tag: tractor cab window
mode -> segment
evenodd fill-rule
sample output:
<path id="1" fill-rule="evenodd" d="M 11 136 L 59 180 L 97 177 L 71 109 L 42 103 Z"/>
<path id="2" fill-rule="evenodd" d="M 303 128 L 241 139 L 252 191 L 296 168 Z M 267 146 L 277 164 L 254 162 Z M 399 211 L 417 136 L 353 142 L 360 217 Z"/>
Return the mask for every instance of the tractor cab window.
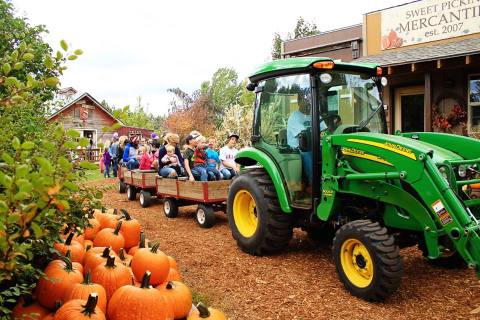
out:
<path id="1" fill-rule="evenodd" d="M 373 78 L 368 75 L 337 71 L 319 74 L 319 85 L 318 96 L 321 112 L 321 117 L 328 127 L 329 131 L 341 133 L 364 131 L 377 132 L 384 132 L 385 128 L 385 121 L 383 110 L 379 110 L 382 106 L 378 87 Z"/>
<path id="2" fill-rule="evenodd" d="M 312 163 L 311 144 L 312 102 L 310 80 L 310 75 L 306 74 L 298 75 L 286 76 L 269 79 L 258 83 L 262 90 L 257 94 L 256 127 L 257 134 L 261 137 L 258 147 L 271 155 L 279 167 L 285 179 L 290 197 L 293 203 L 310 206 L 311 196 L 306 191 L 311 184 L 312 178 Z"/>

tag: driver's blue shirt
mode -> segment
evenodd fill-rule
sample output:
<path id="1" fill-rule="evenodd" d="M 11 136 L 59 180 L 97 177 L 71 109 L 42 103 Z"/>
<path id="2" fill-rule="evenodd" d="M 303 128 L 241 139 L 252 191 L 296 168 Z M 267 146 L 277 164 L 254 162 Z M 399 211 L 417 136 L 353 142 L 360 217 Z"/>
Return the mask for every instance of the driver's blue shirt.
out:
<path id="1" fill-rule="evenodd" d="M 310 127 L 311 127 L 311 114 L 304 114 L 298 110 L 293 112 L 292 112 L 288 120 L 287 125 L 287 141 L 288 145 L 292 148 L 298 148 L 299 145 L 298 136 L 300 133 Z M 327 127 L 324 121 L 320 121 L 320 131 L 324 131 Z"/>

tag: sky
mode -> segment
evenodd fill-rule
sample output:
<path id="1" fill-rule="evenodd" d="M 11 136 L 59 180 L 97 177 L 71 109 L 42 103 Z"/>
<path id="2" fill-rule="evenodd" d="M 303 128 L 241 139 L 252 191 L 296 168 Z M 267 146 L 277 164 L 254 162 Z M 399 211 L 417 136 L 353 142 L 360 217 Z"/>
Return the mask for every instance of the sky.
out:
<path id="1" fill-rule="evenodd" d="M 111 106 L 120 107 L 128 105 L 134 106 L 139 96 L 148 111 L 158 115 L 167 113 L 172 96 L 166 89 L 179 87 L 188 93 L 198 89 L 203 81 L 209 80 L 217 68 L 230 67 L 237 71 L 240 79 L 246 78 L 256 66 L 269 60 L 274 33 L 279 32 L 283 38 L 294 29 L 297 19 L 301 16 L 308 21 L 315 22 L 321 32 L 361 23 L 365 13 L 409 2 L 405 0 L 366 0 L 316 1 L 304 0 L 284 1 L 264 0 L 250 1 L 185 0 L 165 1 L 143 0 L 136 1 L 112 0 L 41 0 L 12 0 L 18 15 L 27 17 L 31 25 L 44 24 L 49 32 L 44 38 L 56 51 L 60 48 L 59 41 L 65 39 L 72 49 L 81 48 L 85 53 L 78 59 L 67 64 L 68 68 L 61 80 L 62 87 L 73 87 L 81 93 L 88 92 L 99 101 L 106 100 Z"/>

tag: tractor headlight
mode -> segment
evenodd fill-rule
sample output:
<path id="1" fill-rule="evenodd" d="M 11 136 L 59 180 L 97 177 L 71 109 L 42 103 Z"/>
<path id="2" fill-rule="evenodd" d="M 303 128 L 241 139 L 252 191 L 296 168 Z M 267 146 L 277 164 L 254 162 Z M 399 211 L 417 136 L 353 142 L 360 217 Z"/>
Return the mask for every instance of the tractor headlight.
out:
<path id="1" fill-rule="evenodd" d="M 466 177 L 467 173 L 467 166 L 465 165 L 459 165 L 458 168 L 458 173 L 459 177 L 464 178 Z"/>

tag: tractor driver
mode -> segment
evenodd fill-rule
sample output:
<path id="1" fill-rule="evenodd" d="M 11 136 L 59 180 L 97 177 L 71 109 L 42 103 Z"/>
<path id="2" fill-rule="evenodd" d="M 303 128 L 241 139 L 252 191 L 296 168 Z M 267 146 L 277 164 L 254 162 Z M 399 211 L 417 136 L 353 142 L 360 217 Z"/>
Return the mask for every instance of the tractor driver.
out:
<path id="1" fill-rule="evenodd" d="M 299 149 L 299 139 L 305 138 L 309 141 L 311 141 L 311 137 L 305 135 L 311 135 L 311 112 L 311 97 L 310 93 L 299 92 L 297 100 L 299 109 L 290 114 L 287 124 L 287 144 L 293 149 Z M 312 156 L 311 145 L 308 145 L 309 150 L 299 150 L 302 162 L 302 168 L 308 180 L 308 185 L 312 185 L 313 171 Z M 327 129 L 326 125 L 322 119 L 320 119 L 320 131 Z"/>

